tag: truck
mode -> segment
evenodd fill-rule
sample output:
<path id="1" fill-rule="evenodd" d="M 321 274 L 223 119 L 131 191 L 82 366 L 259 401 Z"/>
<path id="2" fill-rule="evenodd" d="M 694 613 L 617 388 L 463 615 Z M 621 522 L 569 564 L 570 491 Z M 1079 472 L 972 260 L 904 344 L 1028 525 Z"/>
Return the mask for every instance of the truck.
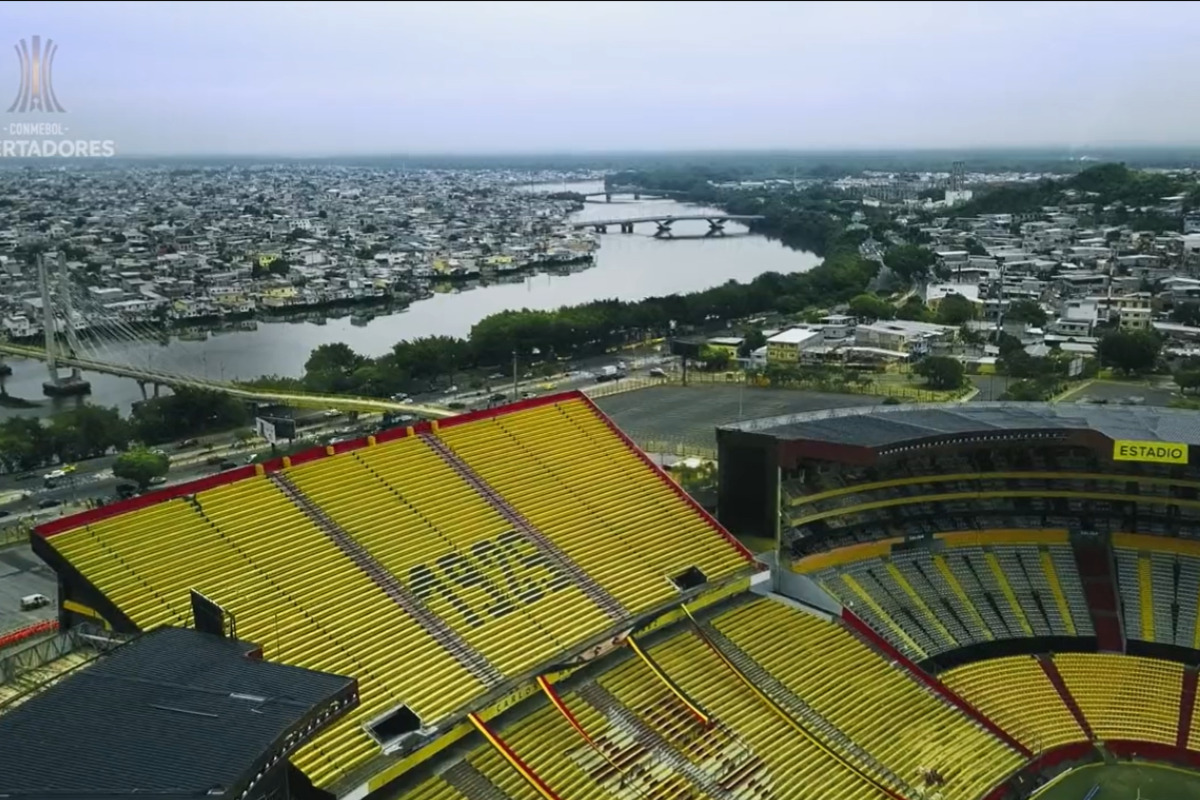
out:
<path id="1" fill-rule="evenodd" d="M 617 366 L 603 366 L 596 374 L 596 382 L 602 382 L 621 379 L 626 376 L 624 370 Z"/>

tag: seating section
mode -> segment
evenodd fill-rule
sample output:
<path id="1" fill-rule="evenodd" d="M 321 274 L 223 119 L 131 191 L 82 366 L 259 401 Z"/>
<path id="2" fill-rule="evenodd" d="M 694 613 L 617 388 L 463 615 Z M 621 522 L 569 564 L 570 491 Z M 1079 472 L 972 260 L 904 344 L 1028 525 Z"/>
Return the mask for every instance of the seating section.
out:
<path id="1" fill-rule="evenodd" d="M 194 501 L 176 499 L 56 535 L 48 541 L 142 628 L 191 624 L 189 590 L 197 590 L 225 606 L 237 619 L 239 637 L 261 644 L 266 658 L 358 678 L 362 705 L 299 752 L 294 761 L 319 784 L 327 783 L 370 758 L 378 749 L 361 723 L 405 703 L 424 719 L 435 719 L 450 712 L 464 698 L 481 691 L 483 687 L 348 559 L 266 478 L 253 478 L 198 494 Z"/>
<path id="2" fill-rule="evenodd" d="M 1114 547 L 1116 570 L 1125 633 L 1127 638 L 1191 648 L 1200 648 L 1200 633 L 1197 616 L 1197 603 L 1200 598 L 1200 558 L 1182 553 L 1140 550 L 1124 547 Z"/>
<path id="3" fill-rule="evenodd" d="M 1090 636 L 1094 633 L 1083 590 L 1069 545 L 1055 544 L 1000 544 L 947 547 L 938 553 L 927 549 L 898 550 L 889 555 L 868 558 L 814 571 L 811 576 L 842 604 L 849 607 L 908 656 L 919 660 L 961 647 L 999 639 L 1056 636 Z"/>
<path id="4" fill-rule="evenodd" d="M 505 675 L 519 675 L 611 624 L 605 615 L 582 591 L 557 572 L 491 505 L 419 437 L 414 436 L 306 464 L 286 471 L 293 483 L 384 567 Z"/>
<path id="5" fill-rule="evenodd" d="M 944 672 L 939 677 L 946 684 L 1034 753 L 1042 752 L 1073 742 L 1086 740 L 1086 735 L 1035 658 L 1031 656 L 1015 656 L 978 662 Z"/>
<path id="6" fill-rule="evenodd" d="M 893 463 L 863 468 L 810 466 L 785 475 L 782 487 L 784 528 L 782 537 L 796 556 L 889 537 L 916 537 L 946 532 L 1003 527 L 1042 528 L 1079 528 L 1111 533 L 1134 529 L 1146 534 L 1196 538 L 1200 529 L 1200 505 L 1195 498 L 1199 483 L 1161 474 L 1146 475 L 1114 474 L 1112 463 L 1100 464 L 1092 457 L 1046 458 L 1021 454 L 1015 459 L 993 452 L 941 453 L 927 459 L 897 456 Z"/>
<path id="7" fill-rule="evenodd" d="M 1184 667 L 1177 663 L 1139 657 L 1111 654 L 1064 653 L 1055 656 L 1054 660 L 1066 686 L 1099 740 L 1132 740 L 1174 745 L 1177 733 Z"/>
<path id="8" fill-rule="evenodd" d="M 821 797 L 830 800 L 884 799 L 886 795 L 859 775 L 822 752 L 818 746 L 798 735 L 748 691 L 728 668 L 693 634 L 687 632 L 650 651 L 652 656 L 669 676 L 728 730 L 730 735 L 745 743 L 763 762 L 763 773 L 752 779 L 755 786 L 763 786 L 774 797 Z M 633 709 L 642 717 L 669 705 L 665 689 L 641 662 L 629 661 L 600 678 L 599 683 L 626 708 Z"/>
<path id="9" fill-rule="evenodd" d="M 711 580 L 728 575 L 745 565 L 743 557 L 698 513 L 682 505 L 678 498 L 583 400 L 572 399 L 518 413 L 494 417 L 445 428 L 439 433 L 446 443 L 517 510 L 631 612 L 644 611 L 678 596 L 668 579 L 696 566 Z"/>
<path id="10" fill-rule="evenodd" d="M 716 619 L 716 628 L 798 697 L 893 772 L 913 786 L 921 785 L 923 769 L 934 768 L 948 781 L 940 791 L 954 797 L 979 797 L 1021 764 L 1022 756 L 958 711 L 928 692 L 901 670 L 886 662 L 845 628 L 769 600 L 759 600 Z"/>
<path id="11" fill-rule="evenodd" d="M 517 678 L 615 625 L 613 615 L 642 613 L 680 597 L 671 579 L 697 567 L 710 582 L 730 577 L 749 566 L 745 553 L 656 474 L 585 399 L 576 397 L 443 427 L 441 441 L 436 430 L 301 463 L 268 477 L 255 477 L 100 520 L 47 540 L 141 628 L 191 624 L 189 590 L 197 589 L 235 614 L 241 637 L 262 644 L 269 659 L 355 676 L 360 682 L 362 706 L 299 753 L 297 763 L 322 787 L 347 774 L 380 752 L 363 723 L 405 705 L 425 726 L 443 719 L 501 680 Z"/>

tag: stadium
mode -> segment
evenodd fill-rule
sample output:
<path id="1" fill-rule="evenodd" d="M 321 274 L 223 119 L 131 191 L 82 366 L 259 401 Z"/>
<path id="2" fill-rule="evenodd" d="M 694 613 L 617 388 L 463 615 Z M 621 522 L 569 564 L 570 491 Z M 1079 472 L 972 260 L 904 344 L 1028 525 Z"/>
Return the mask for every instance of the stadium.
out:
<path id="1" fill-rule="evenodd" d="M 1200 765 L 1200 726 L 1193 724 L 1200 645 L 1200 503 L 1189 451 L 1200 433 L 1194 412 L 1035 405 L 883 406 L 752 421 L 719 428 L 720 523 L 695 504 L 584 395 L 569 392 L 403 429 L 213 476 L 46 524 L 31 536 L 35 550 L 59 575 L 60 628 L 118 644 L 11 709 L 0 699 L 0 794 L 16 798 L 91 797 L 146 793 L 145 784 L 115 777 L 133 757 L 166 766 L 206 755 L 211 764 L 172 796 L 464 800 L 573 800 L 577 797 L 874 800 L 963 800 L 1108 796 L 1200 797 L 1191 769 Z M 98 669 L 156 712 L 142 741 L 114 743 L 67 713 L 111 713 L 73 698 L 103 694 Z M 255 728 L 221 702 L 249 697 L 262 709 L 278 697 L 289 710 Z M 776 539 L 776 551 L 752 556 L 731 533 Z M 147 685 L 210 699 L 203 705 L 146 697 Z M 210 667 L 189 671 L 179 665 L 194 653 Z M 166 659 L 170 679 L 149 679 Z M 220 759 L 204 741 L 225 741 Z M 1128 770 L 1150 770 L 1130 785 Z"/>

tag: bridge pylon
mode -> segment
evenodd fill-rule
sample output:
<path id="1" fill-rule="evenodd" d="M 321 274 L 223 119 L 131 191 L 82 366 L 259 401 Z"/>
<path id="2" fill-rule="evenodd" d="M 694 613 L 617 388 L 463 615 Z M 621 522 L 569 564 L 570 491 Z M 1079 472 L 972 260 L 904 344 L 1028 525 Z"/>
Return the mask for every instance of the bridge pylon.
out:
<path id="1" fill-rule="evenodd" d="M 86 381 L 77 367 L 71 365 L 69 375 L 65 377 L 60 374 L 58 360 L 60 356 L 60 345 L 58 341 L 54 298 L 63 310 L 67 350 L 61 354 L 64 358 L 73 359 L 78 357 L 79 345 L 77 333 L 74 328 L 74 313 L 70 295 L 65 256 L 60 250 L 58 257 L 55 285 L 52 292 L 51 281 L 47 267 L 45 254 L 39 254 L 37 259 L 38 277 L 42 303 L 46 361 L 51 379 L 43 383 L 43 393 L 48 396 L 75 396 L 89 394 L 91 390 L 90 382 Z"/>

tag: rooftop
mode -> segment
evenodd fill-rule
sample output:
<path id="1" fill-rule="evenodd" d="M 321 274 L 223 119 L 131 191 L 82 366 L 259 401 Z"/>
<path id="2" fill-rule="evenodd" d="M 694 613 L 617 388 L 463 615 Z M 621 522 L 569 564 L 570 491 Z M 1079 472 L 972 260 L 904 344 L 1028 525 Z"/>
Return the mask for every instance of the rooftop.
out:
<path id="1" fill-rule="evenodd" d="M 1029 403 L 980 402 L 967 404 L 922 404 L 849 408 L 787 415 L 733 423 L 718 429 L 763 434 L 785 440 L 806 440 L 862 447 L 880 448 L 931 437 L 961 434 L 1051 430 L 1094 430 L 1114 440 L 1161 441 L 1200 445 L 1200 417 L 1194 411 L 1146 407 L 1114 407 L 1090 405 Z"/>
<path id="2" fill-rule="evenodd" d="M 254 659 L 255 646 L 181 628 L 159 628 L 111 652 L 0 718 L 0 796 L 62 800 L 137 795 L 167 798 L 226 796 L 274 754 L 284 754 L 316 732 L 303 729 L 331 708 L 350 709 L 357 694 L 354 679 Z M 330 715 L 320 728 L 338 716 Z"/>
<path id="3" fill-rule="evenodd" d="M 817 337 L 822 337 L 821 331 L 804 328 L 791 328 L 768 338 L 768 343 L 783 344 L 800 344 Z"/>

